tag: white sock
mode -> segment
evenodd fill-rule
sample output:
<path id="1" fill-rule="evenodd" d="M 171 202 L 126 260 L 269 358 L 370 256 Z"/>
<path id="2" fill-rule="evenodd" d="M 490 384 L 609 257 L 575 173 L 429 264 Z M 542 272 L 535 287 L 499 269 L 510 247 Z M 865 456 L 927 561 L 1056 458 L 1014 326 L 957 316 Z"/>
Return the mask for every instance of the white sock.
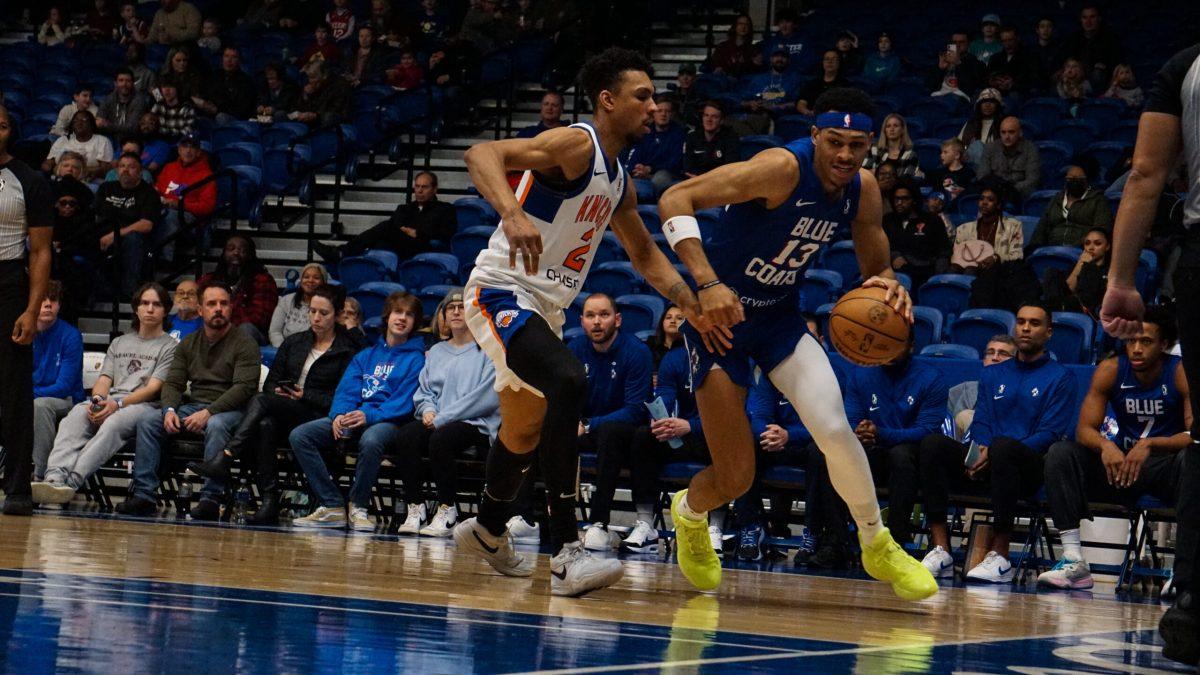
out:
<path id="1" fill-rule="evenodd" d="M 654 520 L 653 518 L 654 504 L 637 504 L 636 509 L 637 519 L 652 525 Z"/>
<path id="2" fill-rule="evenodd" d="M 724 530 L 724 525 L 726 512 L 725 508 L 720 510 L 709 512 L 708 517 L 710 526 L 715 526 L 719 529 Z"/>
<path id="3" fill-rule="evenodd" d="M 869 545 L 873 542 L 875 538 L 884 528 L 882 522 L 882 518 L 876 503 L 873 517 L 861 518 L 856 516 L 855 520 L 861 536 L 862 543 Z"/>
<path id="4" fill-rule="evenodd" d="M 677 511 L 680 516 L 688 520 L 699 522 L 706 520 L 706 513 L 694 511 L 688 503 L 686 492 L 677 505 Z"/>
<path id="5" fill-rule="evenodd" d="M 1060 536 L 1063 546 L 1063 559 L 1076 562 L 1082 561 L 1083 559 L 1080 541 L 1080 530 L 1077 528 L 1069 530 L 1060 530 Z"/>

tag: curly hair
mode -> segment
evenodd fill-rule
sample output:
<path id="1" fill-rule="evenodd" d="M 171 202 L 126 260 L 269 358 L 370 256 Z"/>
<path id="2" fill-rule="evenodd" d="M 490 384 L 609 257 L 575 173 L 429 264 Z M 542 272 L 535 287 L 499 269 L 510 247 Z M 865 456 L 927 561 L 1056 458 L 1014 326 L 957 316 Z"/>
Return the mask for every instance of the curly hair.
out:
<path id="1" fill-rule="evenodd" d="M 638 52 L 617 47 L 611 47 L 587 61 L 580 71 L 579 80 L 590 101 L 596 107 L 601 91 L 612 91 L 619 86 L 623 72 L 632 70 L 641 71 L 653 76 L 653 67 L 647 58 Z"/>
<path id="2" fill-rule="evenodd" d="M 818 114 L 832 111 L 842 113 L 861 113 L 874 118 L 876 111 L 876 107 L 870 96 L 861 89 L 850 87 L 837 87 L 828 90 L 819 96 L 815 104 L 815 112 Z"/>

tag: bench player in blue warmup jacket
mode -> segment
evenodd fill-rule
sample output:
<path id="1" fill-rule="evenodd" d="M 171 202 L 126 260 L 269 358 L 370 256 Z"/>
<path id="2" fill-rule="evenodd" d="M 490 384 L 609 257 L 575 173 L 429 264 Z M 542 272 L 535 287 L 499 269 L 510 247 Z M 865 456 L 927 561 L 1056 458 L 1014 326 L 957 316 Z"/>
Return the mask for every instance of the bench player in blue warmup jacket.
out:
<path id="1" fill-rule="evenodd" d="M 810 137 L 759 153 L 748 161 L 727 165 L 672 187 L 659 202 L 664 234 L 695 280 L 704 317 L 716 325 L 732 327 L 733 346 L 714 354 L 705 349 L 708 338 L 685 326 L 696 392 L 713 462 L 672 499 L 672 517 L 679 536 L 678 560 L 685 575 L 700 589 L 711 589 L 720 584 L 721 567 L 707 536 L 706 512 L 741 495 L 750 487 L 755 471 L 754 440 L 744 411 L 746 390 L 751 383 L 752 359 L 794 406 L 827 459 L 831 480 L 858 524 L 865 570 L 874 577 L 889 582 L 900 597 L 917 601 L 935 594 L 938 586 L 927 570 L 902 551 L 882 524 L 870 470 L 863 448 L 847 422 L 833 368 L 817 340 L 808 332 L 798 307 L 798 285 L 808 264 L 827 245 L 851 231 L 866 286 L 885 288 L 890 302 L 911 321 L 911 300 L 890 269 L 888 242 L 882 228 L 882 201 L 876 179 L 861 167 L 871 145 L 873 104 L 863 91 L 842 88 L 828 91 L 817 102 L 818 115 Z M 712 260 L 706 258 L 695 211 L 728 204 L 706 244 Z"/>

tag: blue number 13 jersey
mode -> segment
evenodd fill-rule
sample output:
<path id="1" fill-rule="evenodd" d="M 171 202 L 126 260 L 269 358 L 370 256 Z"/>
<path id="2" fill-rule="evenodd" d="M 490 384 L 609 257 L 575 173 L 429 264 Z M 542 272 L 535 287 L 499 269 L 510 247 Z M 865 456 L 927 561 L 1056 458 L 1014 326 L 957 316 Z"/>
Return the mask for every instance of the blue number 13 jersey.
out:
<path id="1" fill-rule="evenodd" d="M 814 148 L 811 139 L 807 138 L 788 143 L 784 148 L 793 153 L 799 165 L 800 180 L 787 201 L 772 210 L 755 200 L 727 206 L 705 246 L 713 268 L 722 282 L 736 291 L 747 308 L 768 307 L 795 296 L 806 268 L 830 242 L 845 238 L 858 211 L 861 186 L 858 174 L 837 199 L 827 198 L 813 165 Z"/>

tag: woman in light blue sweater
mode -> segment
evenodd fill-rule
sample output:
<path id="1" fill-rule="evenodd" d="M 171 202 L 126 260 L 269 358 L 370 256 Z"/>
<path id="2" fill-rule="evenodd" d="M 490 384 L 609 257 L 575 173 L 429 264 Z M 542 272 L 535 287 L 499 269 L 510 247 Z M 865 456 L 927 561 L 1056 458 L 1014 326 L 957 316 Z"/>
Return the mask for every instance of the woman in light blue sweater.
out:
<path id="1" fill-rule="evenodd" d="M 466 325 L 462 292 L 456 289 L 450 292 L 439 305 L 434 324 L 443 340 L 430 349 L 419 377 L 419 386 L 414 398 L 416 420 L 402 428 L 396 447 L 395 465 L 401 476 L 408 505 L 406 519 L 398 533 L 443 537 L 449 537 L 459 515 L 455 505 L 457 490 L 456 460 L 467 448 L 476 447 L 486 452 L 498 430 L 500 421 L 498 395 L 494 389 L 495 373 L 491 360 L 480 349 Z M 424 480 L 423 458 L 429 455 L 439 506 L 431 521 L 426 524 L 427 509 L 421 491 Z"/>

